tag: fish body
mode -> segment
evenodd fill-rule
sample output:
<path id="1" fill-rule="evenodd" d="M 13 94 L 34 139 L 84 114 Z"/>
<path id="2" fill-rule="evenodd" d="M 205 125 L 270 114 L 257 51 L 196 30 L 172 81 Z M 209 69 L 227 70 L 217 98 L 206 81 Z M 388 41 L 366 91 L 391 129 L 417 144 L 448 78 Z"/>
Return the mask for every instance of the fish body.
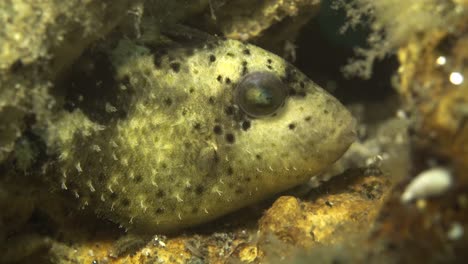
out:
<path id="1" fill-rule="evenodd" d="M 66 192 L 76 197 L 82 206 L 92 209 L 100 216 L 113 221 L 129 229 L 151 232 L 170 232 L 208 221 L 307 181 L 324 170 L 340 157 L 354 140 L 355 121 L 349 112 L 333 97 L 281 58 L 258 47 L 233 40 L 208 39 L 201 41 L 155 46 L 124 40 L 102 60 L 104 66 L 94 67 L 100 74 L 94 79 L 79 78 L 71 81 L 79 98 L 62 123 L 57 125 L 53 135 L 59 154 L 59 160 L 56 164 L 55 182 Z"/>

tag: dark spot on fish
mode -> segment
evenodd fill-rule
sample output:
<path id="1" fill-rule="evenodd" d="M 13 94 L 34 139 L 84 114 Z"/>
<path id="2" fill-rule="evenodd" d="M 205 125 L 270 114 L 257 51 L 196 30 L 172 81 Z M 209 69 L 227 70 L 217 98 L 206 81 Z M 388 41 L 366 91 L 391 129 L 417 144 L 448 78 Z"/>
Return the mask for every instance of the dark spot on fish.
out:
<path id="1" fill-rule="evenodd" d="M 235 112 L 235 108 L 232 106 L 227 106 L 225 109 L 225 113 L 228 115 L 233 115 Z"/>
<path id="2" fill-rule="evenodd" d="M 221 83 L 222 81 L 222 76 L 220 75 L 217 76 L 217 81 Z"/>
<path id="3" fill-rule="evenodd" d="M 216 56 L 212 54 L 209 56 L 209 60 L 211 63 L 216 61 Z"/>
<path id="4" fill-rule="evenodd" d="M 161 198 L 163 198 L 165 196 L 165 192 L 162 190 L 158 190 L 156 193 L 156 197 Z"/>
<path id="5" fill-rule="evenodd" d="M 195 123 L 193 127 L 194 127 L 195 130 L 200 130 L 201 126 L 201 124 L 199 123 Z"/>
<path id="6" fill-rule="evenodd" d="M 109 196 L 111 200 L 116 200 L 118 197 L 118 195 L 114 192 L 109 195 Z"/>
<path id="7" fill-rule="evenodd" d="M 162 64 L 162 60 L 163 56 L 167 54 L 167 51 L 163 50 L 162 50 L 154 53 L 153 58 L 153 63 L 156 68 L 160 68 Z"/>
<path id="8" fill-rule="evenodd" d="M 229 52 L 225 54 L 230 57 L 235 57 L 233 53 Z"/>
<path id="9" fill-rule="evenodd" d="M 329 111 L 325 109 L 323 112 L 324 114 L 328 114 L 329 112 Z"/>
<path id="10" fill-rule="evenodd" d="M 126 207 L 130 206 L 130 200 L 127 198 L 123 198 L 121 202 L 122 206 Z"/>
<path id="11" fill-rule="evenodd" d="M 231 144 L 233 144 L 235 141 L 235 136 L 231 133 L 227 133 L 225 137 L 226 141 Z"/>
<path id="12" fill-rule="evenodd" d="M 307 95 L 305 91 L 301 91 L 297 92 L 297 95 L 302 97 L 306 97 L 306 95 Z"/>
<path id="13" fill-rule="evenodd" d="M 172 99 L 170 98 L 166 98 L 165 100 L 164 98 L 164 102 L 167 106 L 171 106 L 172 104 Z"/>
<path id="14" fill-rule="evenodd" d="M 267 68 L 271 70 L 273 70 L 273 67 L 271 65 L 267 65 Z"/>
<path id="15" fill-rule="evenodd" d="M 293 123 L 290 123 L 288 126 L 288 127 L 290 130 L 294 130 L 296 127 L 297 126 Z"/>
<path id="16" fill-rule="evenodd" d="M 272 61 L 269 57 L 267 60 L 268 65 L 269 64 L 273 63 L 272 62 Z"/>
<path id="17" fill-rule="evenodd" d="M 295 81 L 295 76 L 294 78 L 295 72 L 295 71 L 291 66 L 287 66 L 285 70 L 286 74 L 285 75 L 282 79 L 284 83 L 288 84 L 296 82 Z"/>
<path id="18" fill-rule="evenodd" d="M 208 100 L 208 103 L 212 105 L 215 103 L 215 100 L 213 96 L 210 96 Z"/>
<path id="19" fill-rule="evenodd" d="M 194 49 L 190 48 L 186 49 L 185 52 L 186 56 L 190 56 L 194 55 L 195 52 Z"/>
<path id="20" fill-rule="evenodd" d="M 215 125 L 213 129 L 213 132 L 218 135 L 221 135 L 222 133 L 222 127 L 219 125 Z"/>
<path id="21" fill-rule="evenodd" d="M 172 62 L 171 64 L 170 62 L 170 66 L 174 72 L 178 73 L 180 70 L 180 63 L 176 62 Z"/>
<path id="22" fill-rule="evenodd" d="M 245 131 L 247 131 L 251 126 L 251 125 L 250 121 L 246 120 L 247 121 L 243 121 L 241 126 L 243 127 L 241 128 Z"/>
<path id="23" fill-rule="evenodd" d="M 134 182 L 137 183 L 141 183 L 142 181 L 142 176 L 141 175 L 137 175 L 134 179 Z"/>
<path id="24" fill-rule="evenodd" d="M 257 160 L 261 160 L 262 158 L 260 154 L 256 154 L 256 158 Z"/>
<path id="25" fill-rule="evenodd" d="M 13 73 L 17 73 L 19 71 L 23 68 L 24 64 L 21 59 L 17 59 L 10 67 L 10 71 Z"/>
<path id="26" fill-rule="evenodd" d="M 230 84 L 231 82 L 230 78 L 227 77 L 225 80 L 226 85 L 227 84 Z"/>
<path id="27" fill-rule="evenodd" d="M 228 175 L 232 175 L 234 171 L 232 167 L 229 166 L 227 169 L 227 171 Z"/>
<path id="28" fill-rule="evenodd" d="M 243 52 L 243 54 L 247 55 L 251 55 L 250 50 L 248 49 L 244 49 Z"/>
<path id="29" fill-rule="evenodd" d="M 186 149 L 190 149 L 192 146 L 192 144 L 190 142 L 186 141 L 184 142 L 184 146 Z"/>
<path id="30" fill-rule="evenodd" d="M 92 62 L 76 62 L 79 63 L 85 63 L 86 67 L 72 67 L 70 74 L 63 83 L 69 84 L 66 90 L 64 101 L 64 108 L 71 111 L 78 108 L 92 121 L 105 125 L 118 119 L 122 119 L 126 118 L 130 107 L 130 103 L 128 99 L 134 91 L 128 81 L 128 89 L 122 90 L 121 87 L 122 80 L 116 78 L 115 69 L 108 56 L 101 52 L 86 51 L 84 57 L 92 56 Z M 107 111 L 103 102 L 109 103 L 111 105 L 118 106 L 116 110 L 111 112 Z"/>
<path id="31" fill-rule="evenodd" d="M 198 195 L 200 195 L 204 192 L 204 188 L 203 185 L 199 184 L 195 189 L 195 193 Z"/>
<path id="32" fill-rule="evenodd" d="M 102 173 L 99 173 L 97 178 L 100 183 L 104 182 L 105 178 L 106 178 L 104 174 L 105 173 L 100 172 Z"/>
<path id="33" fill-rule="evenodd" d="M 160 207 L 156 209 L 155 213 L 158 214 L 163 214 L 165 211 L 165 209 L 161 207 Z"/>
<path id="34" fill-rule="evenodd" d="M 246 75 L 248 72 L 247 63 L 248 62 L 244 61 L 242 63 L 242 75 Z"/>
<path id="35" fill-rule="evenodd" d="M 207 46 L 208 51 L 209 50 L 213 50 L 215 46 L 214 45 L 213 43 L 208 43 Z"/>
<path id="36" fill-rule="evenodd" d="M 313 118 L 310 116 L 308 116 L 304 118 L 305 121 L 309 121 Z"/>

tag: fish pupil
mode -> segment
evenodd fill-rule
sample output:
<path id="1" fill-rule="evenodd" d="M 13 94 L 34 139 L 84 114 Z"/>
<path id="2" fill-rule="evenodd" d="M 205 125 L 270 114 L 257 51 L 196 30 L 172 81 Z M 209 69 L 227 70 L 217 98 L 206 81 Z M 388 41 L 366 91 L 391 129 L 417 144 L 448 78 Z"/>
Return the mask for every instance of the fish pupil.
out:
<path id="1" fill-rule="evenodd" d="M 248 115 L 255 117 L 267 116 L 273 114 L 284 104 L 287 96 L 287 90 L 285 86 L 274 74 L 266 72 L 254 72 L 244 77 L 238 84 L 236 94 L 236 101 L 240 108 Z"/>
<path id="2" fill-rule="evenodd" d="M 273 102 L 273 95 L 272 95 L 270 90 L 266 87 L 261 87 L 255 86 L 250 88 L 249 88 L 246 93 L 247 100 L 252 103 L 259 107 L 270 107 Z"/>

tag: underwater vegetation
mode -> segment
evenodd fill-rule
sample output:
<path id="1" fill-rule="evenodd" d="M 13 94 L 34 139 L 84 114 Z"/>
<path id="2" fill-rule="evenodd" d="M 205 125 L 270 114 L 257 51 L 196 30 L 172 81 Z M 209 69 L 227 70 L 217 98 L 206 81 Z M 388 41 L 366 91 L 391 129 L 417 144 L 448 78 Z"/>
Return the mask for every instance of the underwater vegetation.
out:
<path id="1" fill-rule="evenodd" d="M 8 0 L 0 2 L 0 219 L 0 263 L 363 263 L 413 263 L 415 259 L 430 263 L 456 263 L 467 257 L 468 195 L 468 87 L 466 79 L 468 55 L 467 0 L 348 0 L 261 0 L 220 0 L 58 1 Z"/>

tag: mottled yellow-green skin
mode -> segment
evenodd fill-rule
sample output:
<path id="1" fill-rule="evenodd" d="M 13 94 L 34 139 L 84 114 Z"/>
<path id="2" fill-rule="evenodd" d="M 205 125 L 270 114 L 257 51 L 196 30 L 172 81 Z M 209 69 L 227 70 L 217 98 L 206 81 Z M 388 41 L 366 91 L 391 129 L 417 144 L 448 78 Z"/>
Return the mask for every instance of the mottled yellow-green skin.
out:
<path id="1" fill-rule="evenodd" d="M 334 98 L 282 59 L 260 48 L 236 41 L 209 39 L 184 41 L 164 46 L 138 45 L 124 39 L 108 56 L 108 67 L 112 66 L 112 81 L 95 81 L 99 93 L 113 93 L 109 98 L 99 95 L 99 104 L 87 103 L 91 95 L 80 95 L 73 111 L 64 115 L 63 119 L 50 134 L 56 142 L 60 158 L 56 165 L 55 182 L 79 200 L 82 206 L 129 229 L 151 232 L 167 232 L 205 222 L 304 182 L 325 169 L 343 154 L 354 139 L 354 121 L 349 112 Z M 251 119 L 234 104 L 233 95 L 241 76 L 259 71 L 273 72 L 288 88 L 291 94 L 275 116 Z"/>

